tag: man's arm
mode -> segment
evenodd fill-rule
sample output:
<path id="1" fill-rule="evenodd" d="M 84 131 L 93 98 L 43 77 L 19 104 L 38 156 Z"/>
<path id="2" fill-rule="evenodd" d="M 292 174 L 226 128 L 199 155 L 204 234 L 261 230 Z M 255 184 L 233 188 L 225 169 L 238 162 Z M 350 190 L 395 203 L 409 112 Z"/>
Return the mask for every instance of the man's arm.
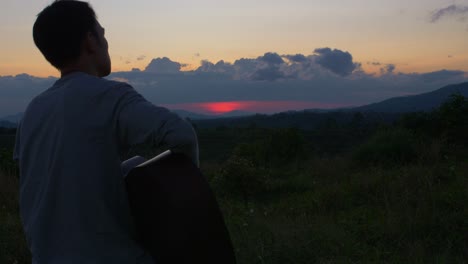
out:
<path id="1" fill-rule="evenodd" d="M 199 167 L 198 147 L 197 136 L 191 124 L 187 121 L 163 107 L 158 107 L 149 102 L 132 87 L 126 84 L 115 89 L 123 89 L 121 95 L 117 108 L 117 116 L 119 141 L 126 146 L 131 146 L 143 143 L 147 143 L 155 147 L 161 146 L 171 150 L 176 153 L 182 153 L 186 155 Z"/>

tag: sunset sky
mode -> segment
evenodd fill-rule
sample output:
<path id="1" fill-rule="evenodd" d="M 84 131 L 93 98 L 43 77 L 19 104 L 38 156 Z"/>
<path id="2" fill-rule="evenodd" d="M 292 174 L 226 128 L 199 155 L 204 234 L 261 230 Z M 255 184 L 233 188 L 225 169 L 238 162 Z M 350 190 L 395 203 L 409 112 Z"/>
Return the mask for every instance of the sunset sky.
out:
<path id="1" fill-rule="evenodd" d="M 270 52 L 281 55 L 303 54 L 307 56 L 315 54 L 317 49 L 326 47 L 350 53 L 354 63 L 360 64 L 360 70 L 368 74 L 381 75 L 383 65 L 392 65 L 396 72 L 407 74 L 416 73 L 421 74 L 443 70 L 464 72 L 468 72 L 468 0 L 310 0 L 235 0 L 172 0 L 168 1 L 144 0 L 127 1 L 117 0 L 96 0 L 90 2 L 97 13 L 99 21 L 106 29 L 106 36 L 109 43 L 114 72 L 124 72 L 136 68 L 144 70 L 153 59 L 166 57 L 181 64 L 181 71 L 197 70 L 203 59 L 215 63 L 221 60 L 231 64 L 242 58 L 253 59 Z M 1 38 L 0 61 L 0 76 L 15 75 L 23 73 L 39 77 L 58 76 L 58 72 L 46 62 L 33 43 L 31 30 L 36 16 L 52 0 L 1 0 L 0 5 L 0 32 Z M 336 104 L 340 102 L 321 102 Z"/>

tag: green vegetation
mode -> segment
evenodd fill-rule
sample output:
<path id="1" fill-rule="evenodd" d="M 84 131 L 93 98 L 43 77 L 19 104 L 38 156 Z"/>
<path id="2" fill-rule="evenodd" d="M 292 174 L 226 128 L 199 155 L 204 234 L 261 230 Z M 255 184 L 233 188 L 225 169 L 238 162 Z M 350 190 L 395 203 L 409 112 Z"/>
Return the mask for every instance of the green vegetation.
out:
<path id="1" fill-rule="evenodd" d="M 31 261 L 30 254 L 24 237 L 19 215 L 18 200 L 18 174 L 14 174 L 6 173 L 5 170 L 14 171 L 3 166 L 10 166 L 11 155 L 12 153 L 2 149 L 0 152 L 0 164 L 1 168 L 0 173 L 0 263 L 10 264 L 11 263 L 30 263 Z"/>
<path id="2" fill-rule="evenodd" d="M 407 114 L 392 124 L 368 124 L 362 114 L 356 114 L 346 126 L 329 121 L 315 130 L 263 128 L 252 125 L 241 127 L 198 128 L 201 150 L 202 170 L 215 191 L 232 237 L 239 263 L 467 263 L 468 257 L 468 136 L 468 100 L 462 96 L 456 95 L 434 112 Z M 9 146 L 1 156 L 2 172 L 9 171 L 0 175 L 0 263 L 27 263 L 29 257 L 21 230 L 17 206 L 17 173 L 8 159 L 12 153 Z M 126 155 L 151 152 L 142 148 L 137 148 Z"/>

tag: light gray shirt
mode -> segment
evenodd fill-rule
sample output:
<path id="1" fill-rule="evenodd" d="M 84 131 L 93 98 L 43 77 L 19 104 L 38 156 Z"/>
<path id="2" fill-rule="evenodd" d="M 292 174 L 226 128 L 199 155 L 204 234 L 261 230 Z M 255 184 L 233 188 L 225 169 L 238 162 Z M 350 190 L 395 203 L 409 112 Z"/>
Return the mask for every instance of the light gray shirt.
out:
<path id="1" fill-rule="evenodd" d="M 103 79 L 79 72 L 74 72 L 60 79 L 51 87 L 33 99 L 28 106 L 17 130 L 14 158 L 19 160 L 20 172 L 20 214 L 28 245 L 32 253 L 33 263 L 152 263 L 151 257 L 134 242 L 135 233 L 127 197 L 121 166 L 120 154 L 129 147 L 141 143 L 150 144 L 156 148 L 162 146 L 173 151 L 185 153 L 198 165 L 198 148 L 196 135 L 190 123 L 164 108 L 156 106 L 146 100 L 128 84 Z"/>

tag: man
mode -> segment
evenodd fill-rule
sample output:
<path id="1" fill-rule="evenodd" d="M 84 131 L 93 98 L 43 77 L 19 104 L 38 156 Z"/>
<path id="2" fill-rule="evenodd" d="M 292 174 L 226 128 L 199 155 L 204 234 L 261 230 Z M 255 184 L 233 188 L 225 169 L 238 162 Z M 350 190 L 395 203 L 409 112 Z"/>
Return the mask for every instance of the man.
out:
<path id="1" fill-rule="evenodd" d="M 198 149 L 196 135 L 191 125 L 165 108 L 157 107 L 147 101 L 128 84 L 101 79 L 111 73 L 111 63 L 104 31 L 88 3 L 70 0 L 54 1 L 39 14 L 33 28 L 34 42 L 47 60 L 60 71 L 61 77 L 54 85 L 33 99 L 28 106 L 17 131 L 14 158 L 20 162 L 20 213 L 28 245 L 32 253 L 32 263 L 153 263 L 151 257 L 135 241 L 135 231 L 131 215 L 120 165 L 120 154 L 133 145 L 144 143 L 157 147 L 162 147 L 187 155 L 194 163 L 198 165 Z"/>

